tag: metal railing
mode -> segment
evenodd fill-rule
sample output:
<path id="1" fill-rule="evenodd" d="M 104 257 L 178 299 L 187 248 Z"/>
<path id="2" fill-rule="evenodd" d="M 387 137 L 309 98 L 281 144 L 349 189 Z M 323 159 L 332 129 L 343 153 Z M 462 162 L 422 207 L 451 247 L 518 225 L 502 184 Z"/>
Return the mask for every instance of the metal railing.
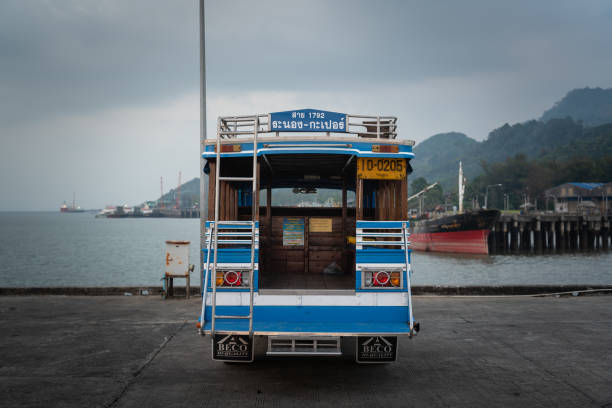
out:
<path id="1" fill-rule="evenodd" d="M 410 242 L 409 223 L 406 221 L 357 221 L 356 232 L 356 251 L 362 251 L 367 248 L 390 247 L 397 250 L 401 250 L 406 274 L 405 288 L 408 294 L 408 317 L 411 336 L 414 331 L 414 319 L 412 307 L 411 282 L 411 276 L 412 272 L 411 268 L 409 250 Z M 380 264 L 374 268 L 380 269 Z M 404 288 L 404 281 L 400 283 Z"/>
<path id="2" fill-rule="evenodd" d="M 316 132 L 327 136 L 336 135 L 350 135 L 358 137 L 378 139 L 395 139 L 397 136 L 397 117 L 388 116 L 354 115 L 347 113 L 346 118 L 347 127 L 345 131 Z M 260 134 L 264 134 L 269 133 L 277 136 L 294 134 L 299 132 L 279 132 L 271 130 L 270 121 L 270 114 L 259 114 L 248 116 L 227 116 L 219 118 L 218 135 L 220 139 L 246 138 L 248 136 L 252 136 L 255 130 Z M 314 133 L 306 130 L 298 133 Z"/>

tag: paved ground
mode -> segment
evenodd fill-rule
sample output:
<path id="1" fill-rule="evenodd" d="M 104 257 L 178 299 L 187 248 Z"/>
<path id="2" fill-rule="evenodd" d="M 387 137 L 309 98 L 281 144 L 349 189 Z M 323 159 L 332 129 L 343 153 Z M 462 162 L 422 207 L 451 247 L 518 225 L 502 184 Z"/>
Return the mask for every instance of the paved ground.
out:
<path id="1" fill-rule="evenodd" d="M 118 297 L 0 296 L 0 406 L 13 407 L 39 406 L 44 407 L 162 407 L 327 406 L 331 407 L 378 406 L 469 406 L 581 406 L 612 407 L 612 296 L 553 298 L 508 298 L 416 297 L 415 308 L 422 330 L 417 339 L 401 339 L 399 362 L 388 365 L 359 365 L 344 359 L 283 359 L 259 361 L 251 365 L 229 365 L 210 361 L 210 341 L 197 336 L 193 321 L 199 307 L 197 299 L 161 301 L 158 297 Z"/>

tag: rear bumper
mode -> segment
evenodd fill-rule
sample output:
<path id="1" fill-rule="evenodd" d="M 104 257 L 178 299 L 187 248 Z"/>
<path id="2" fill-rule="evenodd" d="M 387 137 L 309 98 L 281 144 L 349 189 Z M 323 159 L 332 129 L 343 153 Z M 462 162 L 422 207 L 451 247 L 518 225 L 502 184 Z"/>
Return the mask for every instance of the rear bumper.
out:
<path id="1" fill-rule="evenodd" d="M 414 325 L 411 333 L 409 318 L 409 309 L 405 306 L 254 306 L 253 335 L 276 336 L 282 335 L 295 336 L 366 336 L 370 335 L 387 336 L 409 336 L 414 334 Z M 249 334 L 249 321 L 245 319 L 217 319 L 215 323 L 215 333 Z M 248 315 L 248 306 L 218 306 L 215 312 L 219 315 Z M 205 324 L 203 332 L 207 334 L 211 333 L 211 309 L 207 306 Z"/>
<path id="2" fill-rule="evenodd" d="M 338 336 L 342 337 L 347 336 L 351 337 L 360 336 L 412 336 L 416 334 L 416 330 L 411 331 L 408 323 L 380 326 L 369 326 L 365 324 L 359 327 L 352 326 L 348 328 L 346 324 L 318 325 L 314 324 L 304 325 L 299 329 L 290 327 L 292 325 L 285 322 L 279 322 L 272 324 L 258 324 L 254 323 L 253 335 L 258 336 Z M 241 327 L 217 322 L 215 326 L 215 333 L 220 334 L 228 334 L 249 335 L 248 322 Z M 206 334 L 211 334 L 211 326 L 208 322 L 202 332 Z"/>

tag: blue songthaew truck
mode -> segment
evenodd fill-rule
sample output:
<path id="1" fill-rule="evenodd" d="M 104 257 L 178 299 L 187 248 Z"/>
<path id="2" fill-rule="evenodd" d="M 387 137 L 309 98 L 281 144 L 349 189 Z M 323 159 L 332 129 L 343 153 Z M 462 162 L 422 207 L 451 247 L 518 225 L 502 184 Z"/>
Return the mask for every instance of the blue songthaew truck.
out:
<path id="1" fill-rule="evenodd" d="M 310 109 L 302 109 L 246 116 L 219 117 L 217 124 L 217 137 L 205 142 L 203 157 L 206 161 L 204 172 L 209 176 L 208 213 L 202 214 L 201 249 L 203 256 L 202 306 L 198 324 L 201 335 L 211 335 L 213 360 L 250 363 L 257 356 L 338 356 L 349 353 L 360 363 L 392 362 L 397 358 L 399 336 L 413 337 L 419 330 L 412 311 L 409 224 L 407 218 L 407 186 L 414 141 L 397 139 L 397 119 L 389 116 L 364 116 Z"/>

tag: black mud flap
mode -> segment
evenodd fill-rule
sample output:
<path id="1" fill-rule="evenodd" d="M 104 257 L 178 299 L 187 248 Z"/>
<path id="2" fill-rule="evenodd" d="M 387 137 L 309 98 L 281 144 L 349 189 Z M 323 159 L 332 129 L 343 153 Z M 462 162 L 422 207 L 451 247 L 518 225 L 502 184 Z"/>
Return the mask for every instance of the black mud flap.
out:
<path id="1" fill-rule="evenodd" d="M 397 361 L 397 337 L 368 336 L 366 337 L 357 337 L 356 361 L 359 363 L 385 363 Z"/>
<path id="2" fill-rule="evenodd" d="M 215 334 L 213 341 L 213 360 L 232 362 L 253 362 L 253 338 L 247 335 L 221 334 Z"/>

